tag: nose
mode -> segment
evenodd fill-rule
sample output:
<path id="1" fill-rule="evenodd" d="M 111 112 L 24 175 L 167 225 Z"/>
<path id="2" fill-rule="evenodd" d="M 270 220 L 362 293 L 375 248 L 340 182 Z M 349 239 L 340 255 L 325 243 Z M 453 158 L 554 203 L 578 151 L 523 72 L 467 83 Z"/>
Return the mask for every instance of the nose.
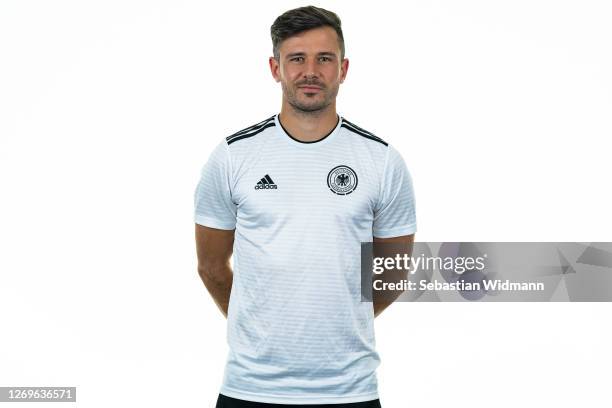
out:
<path id="1" fill-rule="evenodd" d="M 304 67 L 304 76 L 308 78 L 316 77 L 317 67 L 316 60 L 314 59 L 307 59 L 306 63 Z"/>

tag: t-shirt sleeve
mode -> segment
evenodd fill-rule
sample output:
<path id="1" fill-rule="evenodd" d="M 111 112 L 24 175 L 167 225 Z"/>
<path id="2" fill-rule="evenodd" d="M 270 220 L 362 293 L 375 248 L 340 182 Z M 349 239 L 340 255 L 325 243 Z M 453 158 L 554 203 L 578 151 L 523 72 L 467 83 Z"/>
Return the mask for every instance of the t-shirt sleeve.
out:
<path id="1" fill-rule="evenodd" d="M 410 235 L 416 232 L 416 223 L 415 202 L 411 176 L 402 157 L 398 151 L 389 144 L 382 177 L 382 181 L 379 200 L 374 212 L 373 229 L 373 236 L 380 238 L 387 238 L 399 236 Z"/>
<path id="2" fill-rule="evenodd" d="M 201 176 L 194 195 L 194 201 L 195 213 L 194 215 L 195 223 L 212 228 L 230 230 L 234 229 L 236 225 L 236 205 L 232 200 L 231 185 L 231 165 L 229 147 L 224 139 L 213 151 L 201 171 Z"/>

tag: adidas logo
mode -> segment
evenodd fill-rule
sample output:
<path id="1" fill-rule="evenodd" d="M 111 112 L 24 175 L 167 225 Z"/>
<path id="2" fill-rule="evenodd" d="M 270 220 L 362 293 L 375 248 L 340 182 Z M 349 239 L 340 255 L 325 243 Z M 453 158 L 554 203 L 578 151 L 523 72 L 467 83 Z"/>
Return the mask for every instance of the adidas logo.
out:
<path id="1" fill-rule="evenodd" d="M 277 189 L 277 186 L 270 177 L 270 176 L 266 174 L 265 177 L 260 180 L 255 186 L 255 190 L 264 189 Z"/>

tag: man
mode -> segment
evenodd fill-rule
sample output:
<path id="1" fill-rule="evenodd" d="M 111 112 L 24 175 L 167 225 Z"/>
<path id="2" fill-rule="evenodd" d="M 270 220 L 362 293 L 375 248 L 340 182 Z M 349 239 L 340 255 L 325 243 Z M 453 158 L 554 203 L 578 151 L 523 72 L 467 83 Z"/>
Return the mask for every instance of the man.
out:
<path id="1" fill-rule="evenodd" d="M 228 321 L 228 342 L 230 350 L 216 408 L 300 406 L 316 407 L 325 406 L 363 408 L 380 407 L 375 370 L 380 362 L 375 347 L 373 320 L 390 301 L 361 302 L 360 254 L 361 242 L 394 242 L 411 244 L 416 228 L 413 194 L 410 175 L 399 153 L 382 139 L 336 114 L 336 99 L 339 86 L 346 78 L 349 62 L 344 56 L 344 41 L 339 18 L 333 12 L 310 6 L 288 11 L 277 18 L 271 28 L 274 56 L 268 59 L 272 75 L 282 86 L 283 95 L 280 113 L 226 137 L 215 149 L 203 169 L 195 195 L 195 212 L 198 271 L 207 289 Z M 233 254 L 233 272 L 229 262 Z"/>

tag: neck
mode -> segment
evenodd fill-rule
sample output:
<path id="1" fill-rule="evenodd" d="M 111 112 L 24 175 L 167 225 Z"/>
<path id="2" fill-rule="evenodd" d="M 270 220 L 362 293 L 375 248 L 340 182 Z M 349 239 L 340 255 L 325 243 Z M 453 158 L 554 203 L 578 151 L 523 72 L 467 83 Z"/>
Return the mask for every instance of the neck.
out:
<path id="1" fill-rule="evenodd" d="M 298 111 L 290 105 L 286 103 L 283 104 L 279 117 L 283 127 L 292 137 L 300 141 L 307 142 L 313 142 L 323 138 L 331 132 L 337 124 L 338 118 L 336 111 L 335 102 L 324 109 L 319 111 L 311 112 Z"/>

